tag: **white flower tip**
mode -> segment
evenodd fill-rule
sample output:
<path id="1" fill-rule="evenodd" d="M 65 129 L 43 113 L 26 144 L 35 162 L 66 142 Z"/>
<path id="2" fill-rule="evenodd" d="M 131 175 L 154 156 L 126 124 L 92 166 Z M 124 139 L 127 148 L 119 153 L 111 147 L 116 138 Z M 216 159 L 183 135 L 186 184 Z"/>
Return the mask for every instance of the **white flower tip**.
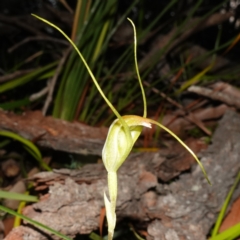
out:
<path id="1" fill-rule="evenodd" d="M 152 128 L 152 124 L 148 122 L 143 122 L 143 124 L 142 125 L 148 128 Z"/>

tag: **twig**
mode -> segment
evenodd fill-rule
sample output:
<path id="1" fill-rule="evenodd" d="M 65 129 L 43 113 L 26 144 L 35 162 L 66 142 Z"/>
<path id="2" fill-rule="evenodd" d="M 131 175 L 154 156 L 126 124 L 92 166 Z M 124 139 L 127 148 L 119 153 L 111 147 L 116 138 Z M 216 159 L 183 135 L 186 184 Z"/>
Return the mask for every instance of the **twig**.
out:
<path id="1" fill-rule="evenodd" d="M 40 98 L 45 95 L 49 92 L 50 82 L 51 81 L 48 81 L 47 86 L 38 92 L 31 95 L 29 98 L 30 101 L 34 101 Z"/>
<path id="2" fill-rule="evenodd" d="M 59 0 L 66 9 L 72 14 L 74 13 L 73 9 L 72 9 L 66 1 L 67 0 Z"/>
<path id="3" fill-rule="evenodd" d="M 72 48 L 73 47 L 69 47 L 64 53 L 62 58 L 59 63 L 57 67 L 54 75 L 50 83 L 49 84 L 48 91 L 48 95 L 45 102 L 44 106 L 42 110 L 43 115 L 46 115 L 47 110 L 52 100 L 52 97 L 56 82 L 58 77 L 65 62 Z"/>
<path id="4" fill-rule="evenodd" d="M 31 41 L 49 41 L 58 43 L 63 44 L 69 46 L 69 43 L 68 42 L 64 40 L 58 39 L 52 37 L 42 36 L 36 36 L 34 37 L 30 37 L 26 38 L 22 41 L 16 44 L 10 48 L 8 50 L 9 54 L 10 53 L 14 51 L 22 45 L 27 43 Z"/>
<path id="5" fill-rule="evenodd" d="M 0 83 L 2 83 L 6 82 L 15 78 L 17 78 L 21 76 L 29 73 L 37 69 L 28 69 L 30 70 L 25 70 L 17 71 L 13 73 L 5 75 L 0 77 Z"/>
<path id="6" fill-rule="evenodd" d="M 159 90 L 153 87 L 151 87 L 149 83 L 145 81 L 144 80 L 143 84 L 151 88 L 152 91 L 158 94 L 169 102 L 173 105 L 182 110 L 183 112 L 184 113 L 180 115 L 185 118 L 189 121 L 193 123 L 197 126 L 208 135 L 210 135 L 212 134 L 204 125 L 202 121 L 196 118 L 192 112 L 188 112 L 184 107 L 169 97 L 164 93 L 159 91 Z M 171 121 L 172 123 L 172 120 Z"/>
<path id="7" fill-rule="evenodd" d="M 164 93 L 160 91 L 156 88 L 155 87 L 151 87 L 151 86 L 148 82 L 144 81 L 143 84 L 148 87 L 150 87 L 152 91 L 158 94 L 169 102 L 173 105 L 180 109 L 184 110 L 183 106 L 178 103 L 169 97 Z"/>
<path id="8" fill-rule="evenodd" d="M 193 92 L 203 96 L 205 96 L 209 98 L 223 102 L 229 105 L 237 107 L 239 110 L 240 106 L 240 97 L 238 99 L 235 95 L 234 98 L 232 95 L 222 92 L 218 91 L 203 87 L 197 86 L 192 86 L 188 88 L 189 93 L 190 92 Z M 240 91 L 239 94 L 240 95 Z"/>
<path id="9" fill-rule="evenodd" d="M 217 13 L 213 14 L 206 19 L 202 20 L 201 19 L 196 17 L 191 19 L 191 25 L 187 30 L 182 33 L 182 35 L 175 39 L 174 40 L 171 45 L 165 52 L 161 59 L 166 56 L 169 52 L 169 51 L 175 47 L 180 43 L 185 40 L 193 34 L 204 29 L 221 23 L 227 20 L 232 16 L 234 15 L 234 12 L 226 12 L 225 14 Z M 139 67 L 142 71 L 144 69 L 152 63 L 151 59 L 155 59 L 158 54 L 159 56 L 159 51 L 168 45 L 169 42 L 179 30 L 179 28 L 173 28 L 169 33 L 164 36 L 163 36 L 157 41 L 153 47 L 148 53 L 139 63 Z"/>
<path id="10" fill-rule="evenodd" d="M 53 18 L 56 19 L 56 20 L 68 25 L 70 27 L 72 26 L 73 20 L 73 14 L 68 12 L 59 10 L 56 8 L 55 8 L 49 4 L 45 3 L 44 6 L 44 7 Z"/>
<path id="11" fill-rule="evenodd" d="M 43 51 L 39 51 L 35 53 L 30 56 L 23 61 L 24 64 L 28 63 L 32 61 L 34 61 L 32 60 L 40 56 L 44 53 Z"/>
<path id="12" fill-rule="evenodd" d="M 34 33 L 34 34 L 43 36 L 48 37 L 48 36 L 40 31 L 35 27 L 33 27 L 31 26 L 20 18 L 18 17 L 9 17 L 2 14 L 0 14 L 0 21 L 2 22 L 11 24 L 24 29 L 29 32 Z"/>

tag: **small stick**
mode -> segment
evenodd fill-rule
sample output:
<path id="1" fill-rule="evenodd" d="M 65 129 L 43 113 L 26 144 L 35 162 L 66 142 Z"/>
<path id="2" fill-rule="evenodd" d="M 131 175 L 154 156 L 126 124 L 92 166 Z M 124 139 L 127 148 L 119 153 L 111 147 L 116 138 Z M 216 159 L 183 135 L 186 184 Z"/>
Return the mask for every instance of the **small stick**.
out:
<path id="1" fill-rule="evenodd" d="M 35 70 L 37 69 L 27 69 L 29 70 L 24 70 L 16 71 L 13 73 L 8 74 L 0 77 L 0 83 L 3 83 L 11 80 L 15 78 L 17 78 L 21 76 L 29 73 L 34 71 Z"/>
<path id="2" fill-rule="evenodd" d="M 151 85 L 147 82 L 146 81 L 142 82 L 148 87 L 151 87 L 151 89 L 154 92 L 158 94 L 165 99 L 170 103 L 183 111 L 186 115 L 183 114 L 183 117 L 187 119 L 189 121 L 193 123 L 197 126 L 204 132 L 208 135 L 210 136 L 212 135 L 211 131 L 210 131 L 204 126 L 203 122 L 195 117 L 193 113 L 188 111 L 180 104 L 175 101 L 169 97 L 164 93 L 160 91 L 156 88 L 149 86 Z M 188 114 L 190 115 L 187 115 Z"/>
<path id="3" fill-rule="evenodd" d="M 218 91 L 203 87 L 197 86 L 192 86 L 188 88 L 189 93 L 190 92 L 193 92 L 206 97 L 223 102 L 229 105 L 237 107 L 239 110 L 240 108 L 240 91 L 239 93 L 239 97 L 238 99 L 235 95 L 234 97 L 229 94 L 222 92 Z"/>
<path id="4" fill-rule="evenodd" d="M 72 48 L 73 47 L 69 47 L 64 53 L 62 58 L 59 63 L 57 67 L 54 75 L 50 83 L 49 84 L 48 89 L 48 93 L 44 106 L 42 110 L 43 115 L 46 115 L 46 113 L 50 104 L 52 100 L 53 93 L 56 83 L 57 80 L 63 66 Z"/>
<path id="5" fill-rule="evenodd" d="M 22 45 L 32 41 L 49 41 L 61 44 L 68 46 L 69 46 L 69 43 L 68 42 L 64 40 L 58 39 L 52 37 L 44 36 L 33 36 L 35 37 L 30 37 L 26 38 L 22 41 L 14 45 L 10 48 L 8 50 L 9 54 L 10 53 L 14 51 Z"/>

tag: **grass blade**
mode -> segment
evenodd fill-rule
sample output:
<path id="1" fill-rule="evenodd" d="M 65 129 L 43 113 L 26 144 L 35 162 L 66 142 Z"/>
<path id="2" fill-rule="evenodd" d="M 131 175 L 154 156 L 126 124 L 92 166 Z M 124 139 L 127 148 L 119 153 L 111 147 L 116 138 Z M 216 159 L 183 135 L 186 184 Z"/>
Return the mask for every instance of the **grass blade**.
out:
<path id="1" fill-rule="evenodd" d="M 233 193 L 237 186 L 240 180 L 240 170 L 239 172 L 236 179 L 235 180 L 234 184 L 230 190 L 225 200 L 218 217 L 216 223 L 212 232 L 212 238 L 216 236 L 218 232 L 223 219 L 229 203 L 233 194 Z"/>
<path id="2" fill-rule="evenodd" d="M 47 226 L 44 225 L 27 217 L 12 210 L 1 205 L 0 206 L 0 210 L 1 210 L 10 214 L 14 216 L 20 217 L 22 219 L 26 221 L 34 226 L 38 228 L 40 228 L 53 234 L 65 240 L 72 240 L 72 239 L 52 229 Z"/>
<path id="3" fill-rule="evenodd" d="M 50 171 L 51 171 L 51 169 L 42 159 L 41 153 L 40 152 L 36 146 L 30 141 L 20 136 L 19 135 L 12 132 L 6 131 L 0 131 L 0 136 L 8 137 L 18 141 L 24 144 L 24 145 L 26 149 L 40 164 L 45 170 Z"/>
<path id="4" fill-rule="evenodd" d="M 237 224 L 230 228 L 215 236 L 209 239 L 212 240 L 233 240 L 237 238 L 239 235 L 240 237 L 240 223 Z"/>
<path id="5" fill-rule="evenodd" d="M 22 201 L 33 202 L 37 202 L 38 200 L 38 198 L 36 196 L 28 195 L 12 192 L 4 191 L 0 190 L 0 198 L 9 199 L 17 200 Z"/>

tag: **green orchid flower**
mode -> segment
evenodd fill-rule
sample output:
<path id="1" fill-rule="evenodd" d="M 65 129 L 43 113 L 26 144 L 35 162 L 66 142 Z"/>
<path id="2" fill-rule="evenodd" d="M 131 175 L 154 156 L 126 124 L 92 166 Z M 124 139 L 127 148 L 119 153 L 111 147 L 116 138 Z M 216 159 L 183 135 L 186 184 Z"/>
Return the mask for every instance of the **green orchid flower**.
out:
<path id="1" fill-rule="evenodd" d="M 32 14 L 35 17 L 58 30 L 71 44 L 76 51 L 83 62 L 99 92 L 108 105 L 115 114 L 117 118 L 111 125 L 102 151 L 102 157 L 104 165 L 108 173 L 108 181 L 109 199 L 104 192 L 104 199 L 106 210 L 106 215 L 108 223 L 108 240 L 112 240 L 116 223 L 116 212 L 115 214 L 117 197 L 117 171 L 126 159 L 131 151 L 135 143 L 142 131 L 143 127 L 151 128 L 152 124 L 154 124 L 162 128 L 170 134 L 181 144 L 186 148 L 195 159 L 199 165 L 207 181 L 211 184 L 209 179 L 203 166 L 195 154 L 187 145 L 170 130 L 161 124 L 151 119 L 147 119 L 147 107 L 145 94 L 139 72 L 137 61 L 136 50 L 137 46 L 136 31 L 134 23 L 128 18 L 133 27 L 134 33 L 134 57 L 136 70 L 138 79 L 142 94 L 144 106 L 144 110 L 143 117 L 132 115 L 121 116 L 104 94 L 88 65 L 80 52 L 74 43 L 60 28 L 48 21 L 36 15 Z"/>

